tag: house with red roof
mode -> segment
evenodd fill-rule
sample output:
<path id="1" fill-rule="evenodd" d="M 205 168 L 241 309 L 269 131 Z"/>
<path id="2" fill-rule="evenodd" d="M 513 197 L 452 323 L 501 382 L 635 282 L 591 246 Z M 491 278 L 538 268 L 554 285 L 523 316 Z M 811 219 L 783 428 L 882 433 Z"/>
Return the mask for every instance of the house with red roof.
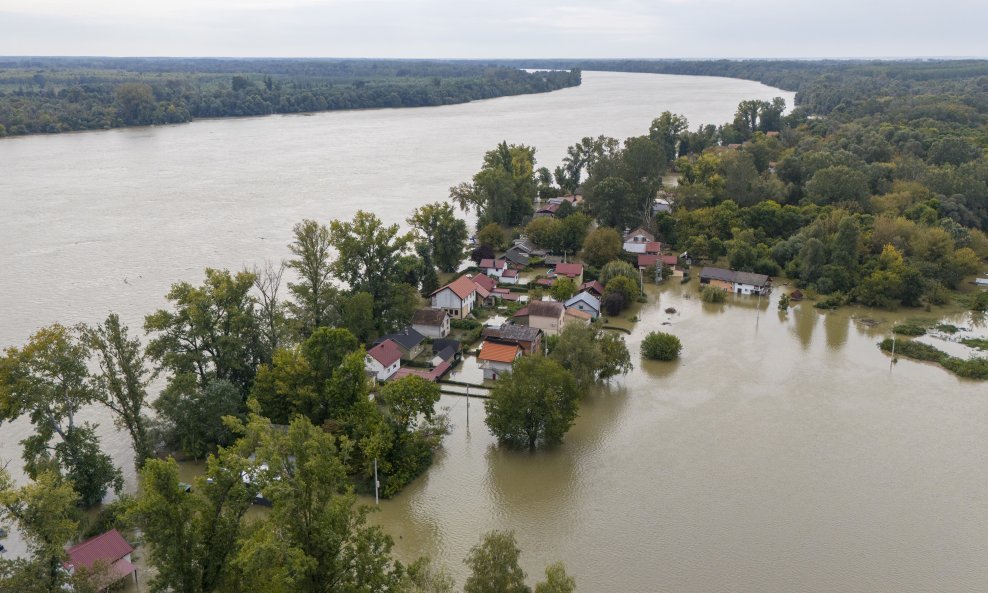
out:
<path id="1" fill-rule="evenodd" d="M 605 289 L 602 283 L 597 280 L 583 282 L 578 288 L 578 292 L 586 291 L 593 294 L 599 298 L 603 296 Z"/>
<path id="2" fill-rule="evenodd" d="M 582 264 L 576 263 L 566 263 L 562 262 L 555 265 L 554 269 L 548 274 L 549 277 L 554 279 L 560 276 L 564 276 L 570 278 L 578 285 L 582 284 L 583 280 L 583 275 L 584 269 Z"/>
<path id="3" fill-rule="evenodd" d="M 392 377 L 400 368 L 400 362 L 402 355 L 402 351 L 398 344 L 389 339 L 386 339 L 367 351 L 365 358 L 365 370 L 367 374 L 376 378 L 376 380 L 383 382 Z"/>
<path id="4" fill-rule="evenodd" d="M 64 564 L 67 570 L 71 573 L 78 569 L 91 570 L 95 565 L 99 565 L 92 578 L 99 579 L 98 585 L 100 589 L 105 589 L 132 575 L 136 581 L 136 567 L 131 563 L 133 548 L 115 528 L 107 532 L 84 541 L 68 549 L 67 553 L 68 559 Z M 100 570 L 102 566 L 106 566 L 106 571 Z"/>
<path id="5" fill-rule="evenodd" d="M 518 284 L 520 277 L 519 271 L 515 269 L 511 268 L 504 271 L 501 275 L 500 282 L 506 284 Z"/>
<path id="6" fill-rule="evenodd" d="M 461 319 L 467 317 L 475 306 L 477 298 L 477 284 L 468 276 L 464 275 L 433 292 L 431 296 L 431 304 L 432 308 L 444 309 L 453 319 Z"/>
<path id="7" fill-rule="evenodd" d="M 508 261 L 504 259 L 493 259 L 487 258 L 481 260 L 478 266 L 485 275 L 498 278 L 508 269 Z"/>

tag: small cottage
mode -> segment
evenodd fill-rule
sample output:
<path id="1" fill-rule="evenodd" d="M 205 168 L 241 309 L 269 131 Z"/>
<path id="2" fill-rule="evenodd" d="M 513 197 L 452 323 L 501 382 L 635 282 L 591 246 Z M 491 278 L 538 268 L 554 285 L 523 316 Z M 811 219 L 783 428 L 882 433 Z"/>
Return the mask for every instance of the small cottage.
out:
<path id="1" fill-rule="evenodd" d="M 482 344 L 480 352 L 477 358 L 479 366 L 484 370 L 484 380 L 496 380 L 505 373 L 510 372 L 514 360 L 522 356 L 522 348 L 516 344 L 507 344 L 499 343 L 486 339 Z"/>
<path id="2" fill-rule="evenodd" d="M 450 318 L 447 312 L 441 309 L 431 308 L 423 308 L 416 311 L 413 315 L 411 320 L 412 328 L 427 338 L 437 339 L 444 338 L 450 334 Z"/>
<path id="3" fill-rule="evenodd" d="M 487 328 L 483 330 L 483 338 L 497 343 L 514 344 L 520 346 L 525 354 L 539 353 L 542 352 L 542 331 L 538 328 L 522 325 L 504 324 L 497 328 Z"/>
<path id="4" fill-rule="evenodd" d="M 584 269 L 582 264 L 574 263 L 558 263 L 548 275 L 552 279 L 562 276 L 570 278 L 578 285 L 582 284 Z"/>
<path id="5" fill-rule="evenodd" d="M 557 335 L 562 331 L 564 323 L 565 308 L 563 304 L 555 301 L 538 301 L 530 303 L 526 308 L 528 320 L 528 325 L 542 330 L 547 335 Z"/>
<path id="6" fill-rule="evenodd" d="M 96 584 L 98 589 L 106 589 L 132 575 L 137 584 L 136 568 L 132 563 L 132 556 L 133 548 L 115 528 L 107 532 L 84 541 L 70 548 L 66 552 L 68 559 L 63 566 L 72 574 L 78 569 L 88 570 L 97 564 L 107 567 L 106 571 L 97 571 L 92 577 L 99 580 Z"/>
<path id="7" fill-rule="evenodd" d="M 373 376 L 378 382 L 384 382 L 393 376 L 399 369 L 402 352 L 399 346 L 390 340 L 384 340 L 368 350 L 365 359 L 365 370 L 369 376 Z"/>
<path id="8" fill-rule="evenodd" d="M 583 291 L 572 297 L 563 304 L 568 309 L 575 309 L 589 314 L 592 319 L 598 318 L 601 310 L 601 304 L 599 299 L 587 291 Z"/>

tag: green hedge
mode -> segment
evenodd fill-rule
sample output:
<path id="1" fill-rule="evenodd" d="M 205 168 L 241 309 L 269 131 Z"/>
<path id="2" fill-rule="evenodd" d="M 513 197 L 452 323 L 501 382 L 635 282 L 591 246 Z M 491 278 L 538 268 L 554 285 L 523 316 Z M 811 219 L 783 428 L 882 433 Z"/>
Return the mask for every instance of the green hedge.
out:
<path id="1" fill-rule="evenodd" d="M 982 358 L 976 357 L 968 359 L 953 357 L 931 345 L 919 342 L 898 340 L 894 342 L 895 354 L 909 358 L 936 363 L 959 376 L 966 378 L 981 380 L 988 380 L 988 358 Z M 878 345 L 883 351 L 892 352 L 893 346 L 893 338 L 887 338 Z"/>

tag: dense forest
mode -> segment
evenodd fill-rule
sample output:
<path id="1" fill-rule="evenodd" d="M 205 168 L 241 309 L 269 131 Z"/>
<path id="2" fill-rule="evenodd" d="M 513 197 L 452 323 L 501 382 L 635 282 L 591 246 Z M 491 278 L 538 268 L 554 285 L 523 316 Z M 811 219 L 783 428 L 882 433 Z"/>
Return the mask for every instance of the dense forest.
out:
<path id="1" fill-rule="evenodd" d="M 580 84 L 580 71 L 526 72 L 516 68 L 473 62 L 339 60 L 92 58 L 0 58 L 0 136 L 100 129 L 127 126 L 186 122 L 196 118 L 245 116 L 350 109 L 437 106 L 510 95 L 551 91 Z"/>
<path id="2" fill-rule="evenodd" d="M 684 117 L 665 111 L 643 135 L 622 140 L 604 137 L 584 138 L 569 148 L 562 164 L 553 171 L 527 160 L 530 179 L 511 181 L 518 167 L 506 167 L 499 181 L 497 151 L 488 154 L 484 170 L 469 183 L 451 189 L 453 201 L 476 209 L 481 224 L 524 225 L 533 211 L 527 195 L 552 196 L 581 189 L 586 199 L 584 210 L 601 226 L 620 230 L 646 224 L 667 244 L 701 262 L 719 262 L 734 269 L 786 276 L 812 295 L 822 295 L 819 306 L 832 307 L 851 302 L 886 308 L 929 306 L 959 300 L 984 310 L 986 297 L 952 292 L 983 268 L 988 252 L 988 161 L 988 61 L 846 62 L 727 61 L 707 62 L 640 62 L 536 61 L 532 66 L 734 76 L 755 79 L 798 91 L 796 108 L 786 111 L 785 101 L 741 101 L 732 122 L 691 128 Z M 528 224 L 527 233 L 546 248 L 573 249 L 573 241 L 545 232 L 551 224 L 537 219 Z M 672 201 L 673 211 L 652 215 L 652 199 L 661 191 Z M 662 188 L 662 178 L 671 171 L 679 178 L 676 188 Z M 520 154 L 535 154 L 532 147 L 503 147 Z M 562 221 L 556 221 L 557 235 L 565 231 Z M 607 261 L 594 253 L 589 260 Z"/>

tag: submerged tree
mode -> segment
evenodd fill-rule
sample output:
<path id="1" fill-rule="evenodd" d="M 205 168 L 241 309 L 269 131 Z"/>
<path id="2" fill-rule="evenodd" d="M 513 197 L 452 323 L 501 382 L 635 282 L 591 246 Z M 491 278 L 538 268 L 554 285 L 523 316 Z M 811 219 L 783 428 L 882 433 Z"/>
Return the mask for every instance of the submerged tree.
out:
<path id="1" fill-rule="evenodd" d="M 85 583 L 71 577 L 62 564 L 67 558 L 65 547 L 77 533 L 78 519 L 76 508 L 78 496 L 71 486 L 53 471 L 46 471 L 38 474 L 32 483 L 16 488 L 8 473 L 0 467 L 0 524 L 12 523 L 16 526 L 27 545 L 30 558 L 14 561 L 0 559 L 0 590 L 21 593 L 60 593 L 74 585 L 86 587 Z"/>
<path id="2" fill-rule="evenodd" d="M 327 227 L 312 220 L 304 220 L 293 227 L 294 241 L 288 246 L 294 257 L 287 262 L 287 266 L 297 273 L 298 282 L 289 282 L 288 288 L 293 298 L 288 307 L 297 325 L 301 339 L 308 337 L 316 328 L 332 324 L 337 320 L 336 305 L 338 291 L 332 283 L 332 268 L 330 232 Z"/>
<path id="3" fill-rule="evenodd" d="M 425 254 L 441 271 L 449 273 L 454 272 L 463 258 L 464 245 L 468 236 L 466 222 L 455 217 L 455 212 L 451 204 L 438 202 L 415 209 L 407 221 L 420 235 L 420 242 L 426 247 Z"/>
<path id="4" fill-rule="evenodd" d="M 121 323 L 118 315 L 112 312 L 102 324 L 84 329 L 84 340 L 95 355 L 100 371 L 96 378 L 95 399 L 112 411 L 116 427 L 127 431 L 131 438 L 137 470 L 141 468 L 146 460 L 154 456 L 154 445 L 148 424 L 149 420 L 144 411 L 148 403 L 147 387 L 153 376 L 147 367 L 146 360 L 140 341 L 129 336 L 127 326 Z"/>
<path id="5" fill-rule="evenodd" d="M 12 420 L 26 414 L 35 428 L 34 434 L 22 441 L 26 471 L 33 479 L 54 467 L 64 471 L 80 494 L 82 504 L 90 506 L 99 502 L 111 486 L 118 492 L 122 486 L 122 476 L 109 457 L 100 450 L 93 426 L 89 424 L 77 424 L 76 419 L 82 407 L 97 400 L 97 388 L 88 370 L 89 350 L 85 343 L 64 326 L 56 324 L 37 331 L 23 348 L 8 348 L 0 359 L 0 420 Z"/>
<path id="6" fill-rule="evenodd" d="M 525 583 L 526 574 L 519 564 L 521 551 L 517 545 L 514 532 L 492 531 L 485 534 L 479 544 L 472 547 L 465 561 L 471 572 L 464 584 L 464 593 L 530 593 L 531 589 Z"/>
<path id="7" fill-rule="evenodd" d="M 248 272 L 231 273 L 226 270 L 216 270 L 206 268 L 204 285 L 196 286 L 183 282 L 174 284 L 167 296 L 173 308 L 159 310 L 145 318 L 145 331 L 152 336 L 148 346 L 148 354 L 173 374 L 170 382 L 185 374 L 194 374 L 202 388 L 214 380 L 227 381 L 235 385 L 245 396 L 253 382 L 259 360 L 260 340 L 255 312 L 256 301 L 251 292 L 255 279 L 254 275 Z"/>
<path id="8" fill-rule="evenodd" d="M 556 361 L 542 356 L 526 356 L 516 360 L 512 366 L 512 371 L 497 382 L 488 401 L 485 423 L 499 440 L 510 445 L 527 447 L 533 450 L 540 443 L 549 446 L 559 444 L 577 416 L 580 392 L 577 383 L 572 374 Z"/>

